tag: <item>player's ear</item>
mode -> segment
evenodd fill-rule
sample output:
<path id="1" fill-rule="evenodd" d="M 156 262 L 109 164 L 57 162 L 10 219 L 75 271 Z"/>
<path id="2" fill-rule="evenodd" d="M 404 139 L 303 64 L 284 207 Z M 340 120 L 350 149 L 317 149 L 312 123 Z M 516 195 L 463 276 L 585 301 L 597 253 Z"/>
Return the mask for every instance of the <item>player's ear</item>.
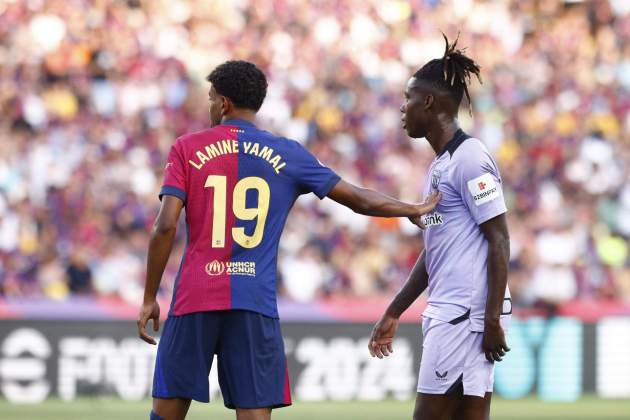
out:
<path id="1" fill-rule="evenodd" d="M 221 115 L 223 116 L 227 115 L 232 111 L 233 105 L 231 101 L 225 96 L 222 96 L 221 99 L 222 103 L 221 104 Z"/>
<path id="2" fill-rule="evenodd" d="M 432 106 L 434 101 L 434 97 L 433 94 L 429 93 L 425 96 L 424 103 L 424 109 L 427 110 Z"/>

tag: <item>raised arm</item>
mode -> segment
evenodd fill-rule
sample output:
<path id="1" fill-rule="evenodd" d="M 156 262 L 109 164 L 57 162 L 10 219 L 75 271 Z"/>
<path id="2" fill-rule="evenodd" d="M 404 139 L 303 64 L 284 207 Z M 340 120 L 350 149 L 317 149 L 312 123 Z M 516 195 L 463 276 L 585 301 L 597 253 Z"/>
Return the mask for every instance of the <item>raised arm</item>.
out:
<path id="1" fill-rule="evenodd" d="M 411 271 L 407 280 L 402 288 L 389 305 L 384 314 L 375 326 L 368 344 L 371 355 L 381 358 L 390 354 L 393 350 L 393 339 L 397 329 L 400 317 L 428 286 L 428 276 L 425 261 L 425 253 L 423 250 Z"/>
<path id="2" fill-rule="evenodd" d="M 430 195 L 425 203 L 419 204 L 411 204 L 400 201 L 378 192 L 370 189 L 359 187 L 345 181 L 340 180 L 327 195 L 331 199 L 349 208 L 355 212 L 364 215 L 384 217 L 405 217 L 416 218 L 433 210 L 439 201 L 441 196 L 437 194 Z"/>
<path id="3" fill-rule="evenodd" d="M 144 297 L 137 322 L 139 337 L 150 344 L 156 344 L 155 339 L 146 332 L 146 325 L 149 319 L 153 320 L 154 331 L 158 331 L 160 310 L 156 298 L 162 276 L 172 249 L 178 220 L 184 203 L 178 198 L 164 194 L 158 215 L 152 230 L 149 245 L 147 261 L 147 270 Z"/>
<path id="4" fill-rule="evenodd" d="M 509 245 L 509 237 L 505 213 L 489 220 L 479 225 L 481 230 L 488 242 L 488 257 L 487 262 L 488 284 L 488 291 L 485 311 L 484 326 L 484 336 L 482 346 L 488 361 L 501 361 L 506 352 L 510 350 L 506 343 L 504 332 L 500 324 L 500 320 L 507 284 L 508 267 L 510 250 Z"/>

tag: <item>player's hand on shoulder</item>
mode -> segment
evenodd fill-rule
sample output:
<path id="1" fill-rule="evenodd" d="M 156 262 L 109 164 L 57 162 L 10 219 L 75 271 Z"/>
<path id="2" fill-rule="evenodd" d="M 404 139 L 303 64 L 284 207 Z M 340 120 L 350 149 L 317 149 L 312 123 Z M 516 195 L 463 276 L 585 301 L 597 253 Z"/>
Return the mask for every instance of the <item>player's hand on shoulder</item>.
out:
<path id="1" fill-rule="evenodd" d="M 432 191 L 426 198 L 423 203 L 417 205 L 418 211 L 418 215 L 408 218 L 412 223 L 424 230 L 426 227 L 422 220 L 422 216 L 434 210 L 440 200 L 442 196 L 439 191 Z"/>
<path id="2" fill-rule="evenodd" d="M 377 323 L 374 327 L 368 345 L 369 350 L 372 357 L 382 358 L 390 355 L 393 351 L 393 339 L 397 330 L 399 319 L 390 316 L 384 315 Z"/>
<path id="3" fill-rule="evenodd" d="M 137 323 L 138 329 L 138 334 L 141 339 L 147 343 L 155 345 L 156 341 L 153 337 L 148 334 L 146 330 L 146 326 L 149 320 L 153 320 L 153 330 L 157 332 L 159 329 L 159 325 L 160 309 L 159 305 L 156 300 L 142 303 L 139 314 Z"/>
<path id="4" fill-rule="evenodd" d="M 484 328 L 484 332 L 482 345 L 482 349 L 484 352 L 487 360 L 492 363 L 496 361 L 502 361 L 503 356 L 511 350 L 506 343 L 505 335 L 499 321 L 494 322 L 486 322 Z"/>

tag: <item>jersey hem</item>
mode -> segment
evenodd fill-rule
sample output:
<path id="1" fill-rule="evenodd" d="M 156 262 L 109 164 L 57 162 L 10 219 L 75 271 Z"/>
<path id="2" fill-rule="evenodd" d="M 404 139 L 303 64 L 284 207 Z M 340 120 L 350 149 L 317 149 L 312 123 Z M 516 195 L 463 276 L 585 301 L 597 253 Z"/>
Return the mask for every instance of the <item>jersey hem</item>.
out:
<path id="1" fill-rule="evenodd" d="M 483 333 L 485 330 L 485 322 L 483 318 L 471 317 L 470 320 L 470 330 L 473 332 Z M 501 315 L 499 320 L 500 324 L 504 331 L 508 330 L 510 326 L 512 317 L 510 313 L 509 315 Z"/>
<path id="2" fill-rule="evenodd" d="M 191 314 L 195 313 L 206 312 L 231 311 L 238 310 L 244 311 L 248 311 L 258 313 L 269 318 L 279 319 L 279 316 L 277 312 L 273 313 L 249 307 L 240 307 L 233 306 L 229 307 L 205 308 L 194 309 L 192 310 L 186 310 L 174 311 L 167 316 L 182 316 Z"/>
<path id="3" fill-rule="evenodd" d="M 433 312 L 431 308 L 428 306 L 422 314 L 423 317 L 434 319 L 444 322 L 449 323 L 454 319 L 460 318 L 470 311 L 470 309 L 465 309 L 462 307 L 462 312 L 454 311 L 449 311 L 444 313 L 443 309 L 440 313 Z"/>

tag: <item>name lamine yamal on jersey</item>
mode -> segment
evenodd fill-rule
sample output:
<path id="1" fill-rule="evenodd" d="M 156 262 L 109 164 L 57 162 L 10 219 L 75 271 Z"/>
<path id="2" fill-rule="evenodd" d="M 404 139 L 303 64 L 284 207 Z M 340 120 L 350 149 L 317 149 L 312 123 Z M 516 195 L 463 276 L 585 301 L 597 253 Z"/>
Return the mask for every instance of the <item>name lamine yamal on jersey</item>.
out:
<path id="1" fill-rule="evenodd" d="M 241 143 L 234 139 L 219 140 L 213 144 L 207 145 L 202 149 L 196 151 L 195 154 L 197 161 L 189 160 L 189 162 L 195 169 L 199 170 L 209 161 L 216 157 L 228 154 L 238 154 L 241 146 L 244 153 L 252 155 L 263 159 L 269 163 L 278 175 L 281 169 L 286 166 L 281 155 L 273 151 L 275 150 L 267 146 L 261 146 L 257 141 L 245 141 Z"/>

